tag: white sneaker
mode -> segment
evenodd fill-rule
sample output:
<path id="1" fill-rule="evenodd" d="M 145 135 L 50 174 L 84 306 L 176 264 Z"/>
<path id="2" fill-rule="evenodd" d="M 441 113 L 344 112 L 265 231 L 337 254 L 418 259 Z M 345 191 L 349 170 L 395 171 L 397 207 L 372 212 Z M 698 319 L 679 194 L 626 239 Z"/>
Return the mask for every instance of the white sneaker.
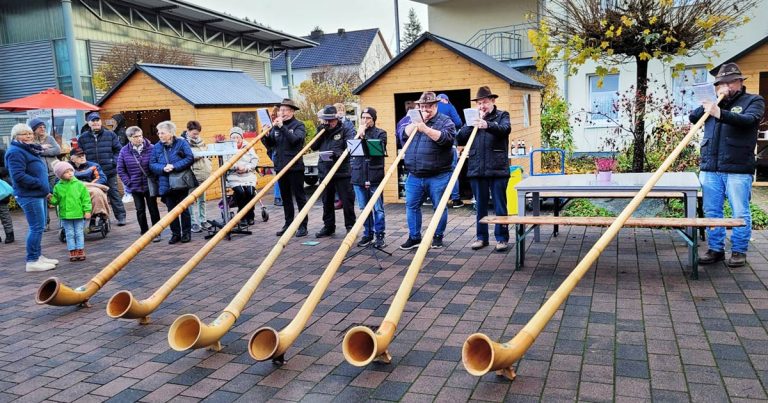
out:
<path id="1" fill-rule="evenodd" d="M 59 260 L 54 259 L 50 259 L 45 257 L 41 255 L 38 260 L 38 262 L 49 264 L 56 265 L 59 263 Z"/>
<path id="2" fill-rule="evenodd" d="M 27 262 L 26 265 L 26 272 L 38 272 L 51 270 L 55 268 L 55 265 L 47 263 L 41 262 L 39 259 L 38 261 L 32 262 Z"/>

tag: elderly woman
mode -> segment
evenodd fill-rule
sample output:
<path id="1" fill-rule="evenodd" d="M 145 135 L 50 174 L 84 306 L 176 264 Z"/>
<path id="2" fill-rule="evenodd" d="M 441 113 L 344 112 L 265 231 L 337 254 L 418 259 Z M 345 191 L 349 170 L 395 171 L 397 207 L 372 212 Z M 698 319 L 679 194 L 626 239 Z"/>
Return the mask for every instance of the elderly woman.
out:
<path id="1" fill-rule="evenodd" d="M 242 157 L 227 174 L 227 184 L 233 190 L 234 198 L 240 212 L 255 195 L 255 188 L 257 180 L 255 170 L 258 164 L 258 158 L 252 149 Z M 237 150 L 247 146 L 249 144 L 243 140 L 243 130 L 239 127 L 233 127 L 230 131 L 230 139 L 235 141 Z M 254 213 L 252 207 L 246 214 L 244 219 L 249 226 L 254 224 Z"/>
<path id="2" fill-rule="evenodd" d="M 29 125 L 32 129 L 34 134 L 35 143 L 41 146 L 43 150 L 40 155 L 45 162 L 48 170 L 48 180 L 50 188 L 53 189 L 53 187 L 57 181 L 57 179 L 53 171 L 53 167 L 54 163 L 59 161 L 58 157 L 61 153 L 61 148 L 53 136 L 49 136 L 47 133 L 47 128 L 45 123 L 42 119 L 34 118 L 29 121 Z M 49 228 L 50 218 L 50 213 L 46 207 L 46 232 Z"/>
<path id="3" fill-rule="evenodd" d="M 5 155 L 5 164 L 8 169 L 17 202 L 24 212 L 29 225 L 26 241 L 26 272 L 44 271 L 54 269 L 59 260 L 45 258 L 42 254 L 41 247 L 42 236 L 45 225 L 47 204 L 46 199 L 50 196 L 51 192 L 48 180 L 48 171 L 45 162 L 40 155 L 43 151 L 42 147 L 35 143 L 34 134 L 31 128 L 25 124 L 18 124 L 12 127 L 11 135 L 13 139 Z"/>
<path id="4" fill-rule="evenodd" d="M 204 192 L 189 208 L 192 225 L 192 232 L 200 232 L 211 225 L 207 223 L 206 200 Z M 201 136 L 202 125 L 197 121 L 189 121 L 187 124 L 186 138 L 193 152 L 202 152 L 207 150 L 207 146 Z M 212 168 L 211 162 L 207 157 L 195 157 L 192 170 L 198 183 L 203 183 L 210 176 Z"/>
<path id="5" fill-rule="evenodd" d="M 172 175 L 177 177 L 185 171 L 189 170 L 193 163 L 194 157 L 188 142 L 176 136 L 176 125 L 170 121 L 163 121 L 157 125 L 159 142 L 154 145 L 150 159 L 150 170 L 158 177 L 159 193 L 169 212 L 181 202 L 195 185 L 194 176 L 190 171 L 193 183 L 180 184 L 171 182 Z M 170 225 L 172 235 L 168 244 L 175 244 L 179 242 L 185 243 L 191 241 L 191 219 L 188 208 L 184 210 Z M 174 180 L 173 182 L 183 182 Z"/>
<path id="6" fill-rule="evenodd" d="M 156 179 L 150 170 L 149 165 L 152 152 L 152 145 L 148 139 L 144 138 L 142 130 L 136 126 L 127 127 L 125 132 L 128 142 L 121 150 L 118 156 L 117 168 L 118 174 L 126 190 L 131 193 L 136 210 L 136 215 L 140 228 L 140 233 L 143 234 L 148 231 L 146 211 L 148 210 L 152 224 L 156 224 L 160 219 L 156 198 L 157 194 L 150 191 L 150 181 L 154 181 L 154 192 L 157 191 Z M 153 242 L 161 241 L 159 235 Z"/>

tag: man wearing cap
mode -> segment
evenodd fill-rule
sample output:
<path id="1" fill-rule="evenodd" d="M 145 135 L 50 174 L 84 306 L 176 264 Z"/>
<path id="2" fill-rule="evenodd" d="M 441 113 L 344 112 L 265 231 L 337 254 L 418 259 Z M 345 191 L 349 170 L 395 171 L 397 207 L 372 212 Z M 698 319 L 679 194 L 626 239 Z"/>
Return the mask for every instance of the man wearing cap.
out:
<path id="1" fill-rule="evenodd" d="M 701 145 L 700 181 L 702 185 L 704 215 L 708 218 L 723 218 L 723 206 L 726 197 L 733 212 L 733 218 L 743 218 L 746 225 L 742 227 L 734 227 L 731 235 L 732 253 L 726 264 L 730 267 L 739 267 L 745 265 L 748 246 L 751 235 L 751 220 L 750 203 L 752 182 L 756 164 L 754 152 L 756 144 L 758 128 L 765 110 L 765 100 L 758 95 L 748 94 L 743 83 L 745 79 L 736 63 L 726 63 L 718 71 L 715 82 L 717 93 L 726 97 L 718 104 L 705 102 L 690 114 L 690 121 L 695 123 L 707 112 L 711 113 L 704 125 L 704 134 Z M 700 264 L 711 264 L 725 259 L 725 245 L 726 231 L 723 227 L 707 228 L 708 251 L 698 259 Z"/>
<path id="2" fill-rule="evenodd" d="M 329 182 L 322 195 L 323 205 L 323 228 L 314 235 L 318 238 L 329 237 L 335 233 L 335 195 L 337 191 L 342 204 L 345 226 L 348 232 L 355 223 L 354 200 L 354 194 L 350 180 L 351 172 L 349 160 L 345 159 L 342 163 Z M 324 122 L 317 130 L 325 129 L 325 133 L 321 139 L 313 144 L 311 148 L 316 151 L 320 151 L 320 159 L 318 163 L 318 174 L 321 181 L 327 176 L 332 167 L 347 147 L 347 141 L 353 139 L 355 135 L 354 130 L 342 124 L 337 114 L 337 109 L 332 105 L 327 105 L 318 114 L 318 118 Z"/>
<path id="3" fill-rule="evenodd" d="M 424 92 L 416 103 L 421 113 L 422 121 L 410 123 L 405 129 L 402 141 L 406 142 L 415 129 L 415 137 L 406 151 L 404 159 L 406 168 L 409 174 L 405 184 L 406 200 L 406 217 L 409 230 L 409 236 L 406 242 L 399 247 L 404 250 L 408 250 L 418 247 L 421 242 L 421 228 L 422 224 L 421 207 L 424 200 L 429 196 L 435 210 L 447 186 L 452 172 L 451 168 L 453 155 L 452 150 L 455 134 L 455 126 L 451 119 L 445 115 L 438 113 L 437 105 L 439 101 L 434 92 Z M 447 210 L 444 210 L 431 243 L 432 248 L 443 248 L 443 237 L 447 222 Z"/>
<path id="4" fill-rule="evenodd" d="M 304 164 L 301 158 L 290 168 L 285 167 L 303 148 L 306 135 L 305 125 L 294 117 L 294 113 L 299 109 L 291 99 L 285 98 L 280 104 L 270 132 L 263 138 L 263 142 L 270 151 L 276 171 L 289 170 L 280 179 L 278 183 L 282 197 L 285 221 L 282 229 L 276 233 L 277 237 L 283 235 L 294 219 L 295 213 L 293 202 L 294 198 L 299 211 L 305 206 L 307 199 L 303 186 L 304 180 Z M 305 217 L 296 233 L 297 237 L 307 236 L 307 217 Z"/>
<path id="5" fill-rule="evenodd" d="M 74 174 L 77 179 L 83 182 L 100 184 L 101 185 L 107 186 L 108 179 L 102 168 L 99 164 L 87 160 L 87 157 L 83 150 L 78 148 L 70 150 L 70 162 L 74 169 Z"/>
<path id="6" fill-rule="evenodd" d="M 506 199 L 506 191 L 509 175 L 509 165 L 507 153 L 511 128 L 509 113 L 498 109 L 495 104 L 497 96 L 487 86 L 483 86 L 478 89 L 476 97 L 472 101 L 476 102 L 480 118 L 473 122 L 469 122 L 458 132 L 457 139 L 459 145 L 466 145 L 474 127 L 478 127 L 468 160 L 467 176 L 470 181 L 477 207 L 476 222 L 476 241 L 470 246 L 474 251 L 489 245 L 488 225 L 480 223 L 480 219 L 488 215 L 488 204 L 492 197 L 496 216 L 507 216 Z M 508 226 L 496 224 L 494 234 L 496 241 L 495 250 L 499 252 L 507 251 L 509 236 Z"/>
<path id="7" fill-rule="evenodd" d="M 438 112 L 447 116 L 453 121 L 457 131 L 464 125 L 455 107 L 450 102 L 447 94 L 442 93 L 437 95 L 437 98 L 441 101 L 437 104 L 438 108 Z M 460 196 L 459 185 L 459 181 L 455 182 L 451 195 L 451 208 L 460 208 L 464 206 L 464 204 Z M 453 152 L 452 171 L 456 167 L 458 160 L 458 150 L 456 146 L 457 145 L 454 141 Z"/>
<path id="8" fill-rule="evenodd" d="M 117 135 L 110 130 L 103 128 L 101 119 L 98 112 L 90 112 L 86 118 L 88 123 L 89 129 L 83 133 L 78 137 L 78 147 L 84 151 L 88 160 L 98 163 L 102 168 L 107 177 L 108 195 L 114 214 L 118 221 L 118 226 L 124 226 L 126 222 L 126 212 L 118 189 L 117 168 L 117 161 L 121 146 Z"/>
<path id="9" fill-rule="evenodd" d="M 350 162 L 352 170 L 351 178 L 359 208 L 364 209 L 384 177 L 384 156 L 352 156 Z M 373 207 L 372 214 L 365 220 L 363 238 L 356 244 L 361 247 L 369 246 L 373 241 L 376 248 L 383 248 L 385 244 L 385 214 L 383 206 L 383 199 L 380 195 Z M 378 140 L 382 146 L 382 150 L 386 149 L 386 132 L 376 126 L 377 112 L 373 107 L 366 107 L 361 114 L 358 135 L 363 140 Z"/>

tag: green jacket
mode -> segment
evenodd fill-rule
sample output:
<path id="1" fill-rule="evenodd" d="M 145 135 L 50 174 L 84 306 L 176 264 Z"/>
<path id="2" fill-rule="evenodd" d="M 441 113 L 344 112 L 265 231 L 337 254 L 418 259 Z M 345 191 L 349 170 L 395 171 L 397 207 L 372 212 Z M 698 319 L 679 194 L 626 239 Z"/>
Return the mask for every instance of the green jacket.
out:
<path id="1" fill-rule="evenodd" d="M 84 214 L 92 211 L 92 206 L 90 197 L 86 187 L 79 179 L 73 178 L 68 181 L 60 180 L 54 187 L 52 196 L 50 200 L 50 204 L 59 206 L 59 217 L 63 219 L 80 219 L 84 218 Z"/>

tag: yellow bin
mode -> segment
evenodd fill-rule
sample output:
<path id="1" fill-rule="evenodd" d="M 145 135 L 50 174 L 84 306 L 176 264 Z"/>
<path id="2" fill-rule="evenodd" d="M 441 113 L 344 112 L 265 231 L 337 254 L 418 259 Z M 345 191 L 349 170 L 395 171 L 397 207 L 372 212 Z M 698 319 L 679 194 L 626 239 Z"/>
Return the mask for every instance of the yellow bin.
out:
<path id="1" fill-rule="evenodd" d="M 513 165 L 509 167 L 510 171 L 510 177 L 506 191 L 507 205 L 507 215 L 518 215 L 518 203 L 517 192 L 515 189 L 516 184 L 523 180 L 523 170 L 522 166 Z"/>

